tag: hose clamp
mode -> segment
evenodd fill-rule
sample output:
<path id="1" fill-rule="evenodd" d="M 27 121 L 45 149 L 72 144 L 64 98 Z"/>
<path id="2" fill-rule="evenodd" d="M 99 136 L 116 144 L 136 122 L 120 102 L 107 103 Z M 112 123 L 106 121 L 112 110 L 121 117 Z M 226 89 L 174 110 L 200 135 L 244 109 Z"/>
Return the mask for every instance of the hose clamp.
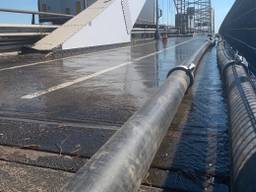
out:
<path id="1" fill-rule="evenodd" d="M 190 83 L 188 88 L 189 88 L 193 85 L 194 81 L 194 75 L 193 71 L 195 70 L 196 65 L 193 63 L 189 64 L 188 66 L 182 65 L 176 67 L 172 69 L 168 72 L 167 77 L 168 78 L 173 72 L 177 71 L 181 70 L 179 71 L 184 71 L 189 78 L 190 79 Z"/>
<path id="2" fill-rule="evenodd" d="M 247 73 L 248 73 L 248 68 L 246 64 L 242 62 L 238 62 L 234 60 L 230 60 L 228 63 L 226 63 L 222 70 L 222 75 L 224 76 L 226 70 L 231 66 L 238 65 L 238 66 L 242 66 Z"/>

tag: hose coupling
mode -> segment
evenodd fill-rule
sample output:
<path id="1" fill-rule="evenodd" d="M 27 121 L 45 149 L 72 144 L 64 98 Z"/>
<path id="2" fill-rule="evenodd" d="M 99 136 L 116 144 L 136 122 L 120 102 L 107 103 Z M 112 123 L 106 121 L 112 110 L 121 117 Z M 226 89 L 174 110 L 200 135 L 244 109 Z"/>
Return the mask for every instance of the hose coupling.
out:
<path id="1" fill-rule="evenodd" d="M 185 72 L 189 78 L 190 79 L 190 83 L 188 88 L 189 88 L 193 85 L 194 81 L 194 71 L 196 67 L 197 66 L 193 63 L 192 63 L 188 65 L 187 66 L 183 65 L 178 66 L 172 69 L 168 72 L 167 77 L 168 78 L 173 72 L 178 71 L 180 70 Z"/>

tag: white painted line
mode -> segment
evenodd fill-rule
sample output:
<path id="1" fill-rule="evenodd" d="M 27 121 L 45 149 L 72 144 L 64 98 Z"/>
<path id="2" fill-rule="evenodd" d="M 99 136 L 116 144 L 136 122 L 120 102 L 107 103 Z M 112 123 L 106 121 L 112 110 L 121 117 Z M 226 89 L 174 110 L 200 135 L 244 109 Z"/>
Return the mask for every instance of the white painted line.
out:
<path id="1" fill-rule="evenodd" d="M 14 52 L 16 51 L 12 52 L 0 53 L 0 57 L 10 56 L 17 55 L 18 55 L 18 52 Z"/>
<path id="2" fill-rule="evenodd" d="M 194 40 L 193 38 L 189 40 L 188 40 L 170 47 L 162 49 L 162 50 L 155 52 L 149 54 L 138 58 L 132 61 L 120 64 L 110 68 L 94 73 L 90 75 L 86 75 L 86 76 L 75 79 L 75 80 L 60 84 L 49 88 L 45 90 L 40 91 L 26 95 L 25 95 L 20 98 L 25 99 L 31 99 L 36 98 L 61 89 L 71 86 L 98 76 L 115 70 L 123 67 L 138 61 L 145 59 L 160 53 L 169 49 L 173 49 L 174 48 L 182 45 Z"/>
<path id="3" fill-rule="evenodd" d="M 93 74 L 82 77 L 69 82 L 63 83 L 56 86 L 51 87 L 46 90 L 40 91 L 27 95 L 23 96 L 22 99 L 32 99 L 46 94 L 54 91 L 68 87 L 81 82 L 92 78 L 100 75 L 117 69 L 125 66 L 131 63 L 132 62 L 127 62 L 107 69 L 94 73 Z"/>
<path id="4" fill-rule="evenodd" d="M 47 63 L 59 60 L 60 59 L 55 59 L 51 60 L 39 62 L 28 64 L 16 66 L 5 68 L 0 69 L 0 72 L 7 71 L 15 69 L 23 68 L 26 67 L 38 65 Z"/>
<path id="5" fill-rule="evenodd" d="M 131 47 L 129 46 L 131 45 L 127 46 L 116 48 L 109 49 L 95 52 L 91 52 L 91 53 L 77 55 L 66 57 L 55 59 L 45 61 L 37 62 L 29 64 L 27 64 L 16 66 L 5 68 L 0 69 L 0 72 L 12 70 L 17 69 L 33 66 L 37 65 L 46 64 L 52 62 L 58 61 L 60 60 L 64 60 L 68 59 L 73 58 L 84 56 L 90 56 L 96 54 L 100 54 L 109 53 L 109 51 L 113 51 L 117 49 L 120 50 L 120 48 L 122 48 Z M 150 44 L 152 44 L 155 42 L 148 42 L 150 43 L 139 44 L 132 47 L 138 47 Z"/>

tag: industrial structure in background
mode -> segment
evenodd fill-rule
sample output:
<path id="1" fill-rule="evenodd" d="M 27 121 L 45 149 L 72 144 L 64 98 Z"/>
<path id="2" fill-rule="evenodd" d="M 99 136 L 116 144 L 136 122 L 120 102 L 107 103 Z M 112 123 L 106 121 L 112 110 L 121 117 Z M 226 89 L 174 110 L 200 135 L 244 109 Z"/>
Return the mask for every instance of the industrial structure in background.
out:
<path id="1" fill-rule="evenodd" d="M 212 33 L 214 32 L 214 12 L 211 6 L 211 0 L 169 0 L 173 1 L 176 8 L 175 22 L 176 32 L 183 34 L 198 32 L 199 33 L 203 32 Z M 98 0 L 54 0 L 56 1 L 48 0 L 38 0 L 39 11 L 46 12 L 51 12 L 76 15 Z M 157 9 L 156 3 L 160 0 L 147 0 L 144 7 L 141 12 L 135 25 L 135 27 L 148 28 L 155 28 L 157 23 L 157 13 L 156 9 Z M 46 22 L 50 22 L 54 24 L 62 24 L 66 22 L 69 18 L 57 16 L 54 17 L 46 15 L 39 15 L 40 23 Z M 159 9 L 159 16 L 161 17 L 162 13 L 162 9 Z"/>
<path id="2" fill-rule="evenodd" d="M 215 24 L 214 21 L 214 11 L 211 5 L 211 0 L 174 0 L 175 6 L 177 11 L 175 19 L 175 26 L 180 31 L 178 32 L 183 34 L 196 32 L 199 33 L 214 33 Z"/>
<path id="3" fill-rule="evenodd" d="M 49 12 L 62 13 L 76 15 L 80 13 L 83 10 L 87 8 L 97 1 L 98 0 L 53 0 L 38 0 L 38 5 L 39 11 L 45 12 Z M 136 23 L 136 25 L 150 27 L 154 26 L 155 27 L 156 18 L 155 13 L 156 13 L 156 9 L 155 4 L 156 6 L 156 0 L 147 0 Z M 68 18 L 57 16 L 54 17 L 45 15 L 40 15 L 39 19 L 41 24 L 42 23 L 46 22 L 50 22 L 53 24 L 62 24 L 66 22 L 69 18 Z"/>
<path id="4" fill-rule="evenodd" d="M 38 11 L 9 9 L 1 8 L 0 11 L 16 14 L 32 14 L 32 25 L 26 26 L 15 26 L 14 32 L 10 32 L 6 34 L 5 28 L 9 29 L 10 26 L 1 26 L 2 39 L 3 43 L 2 50 L 22 50 L 22 52 L 39 51 L 47 51 L 69 49 L 76 49 L 126 43 L 148 39 L 152 39 L 160 37 L 189 35 L 190 36 L 196 33 L 214 33 L 214 12 L 211 6 L 211 0 L 143 0 L 139 1 L 133 0 L 106 1 L 102 0 L 38 0 Z M 35 15 L 39 15 L 38 26 L 36 23 Z M 108 20 L 105 15 L 108 15 Z"/>

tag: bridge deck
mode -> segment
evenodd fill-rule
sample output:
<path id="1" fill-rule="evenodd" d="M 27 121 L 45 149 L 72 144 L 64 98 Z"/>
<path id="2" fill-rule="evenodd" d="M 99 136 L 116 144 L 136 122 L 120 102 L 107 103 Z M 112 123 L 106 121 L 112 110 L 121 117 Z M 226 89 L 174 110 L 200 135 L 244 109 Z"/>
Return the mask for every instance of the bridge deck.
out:
<path id="1" fill-rule="evenodd" d="M 38 61 L 37 56 L 12 56 L 0 59 L 0 107 L 0 165 L 0 191 L 58 191 L 64 184 L 111 136 L 132 114 L 138 110 L 151 95 L 155 92 L 165 79 L 168 70 L 180 64 L 194 53 L 196 48 L 204 42 L 205 38 L 197 37 L 195 38 L 171 38 L 167 43 L 157 42 L 148 42 L 137 45 L 118 48 L 48 61 Z M 166 138 L 153 164 L 148 176 L 144 181 L 145 185 L 157 187 L 144 189 L 148 191 L 160 191 L 174 189 L 187 190 L 194 186 L 195 190 L 206 188 L 210 191 L 212 186 L 227 192 L 226 182 L 229 176 L 228 163 L 227 120 L 225 104 L 223 99 L 221 83 L 219 79 L 214 51 L 207 56 L 211 59 L 210 63 L 206 62 L 200 68 L 198 72 L 198 81 L 186 97 Z"/>

